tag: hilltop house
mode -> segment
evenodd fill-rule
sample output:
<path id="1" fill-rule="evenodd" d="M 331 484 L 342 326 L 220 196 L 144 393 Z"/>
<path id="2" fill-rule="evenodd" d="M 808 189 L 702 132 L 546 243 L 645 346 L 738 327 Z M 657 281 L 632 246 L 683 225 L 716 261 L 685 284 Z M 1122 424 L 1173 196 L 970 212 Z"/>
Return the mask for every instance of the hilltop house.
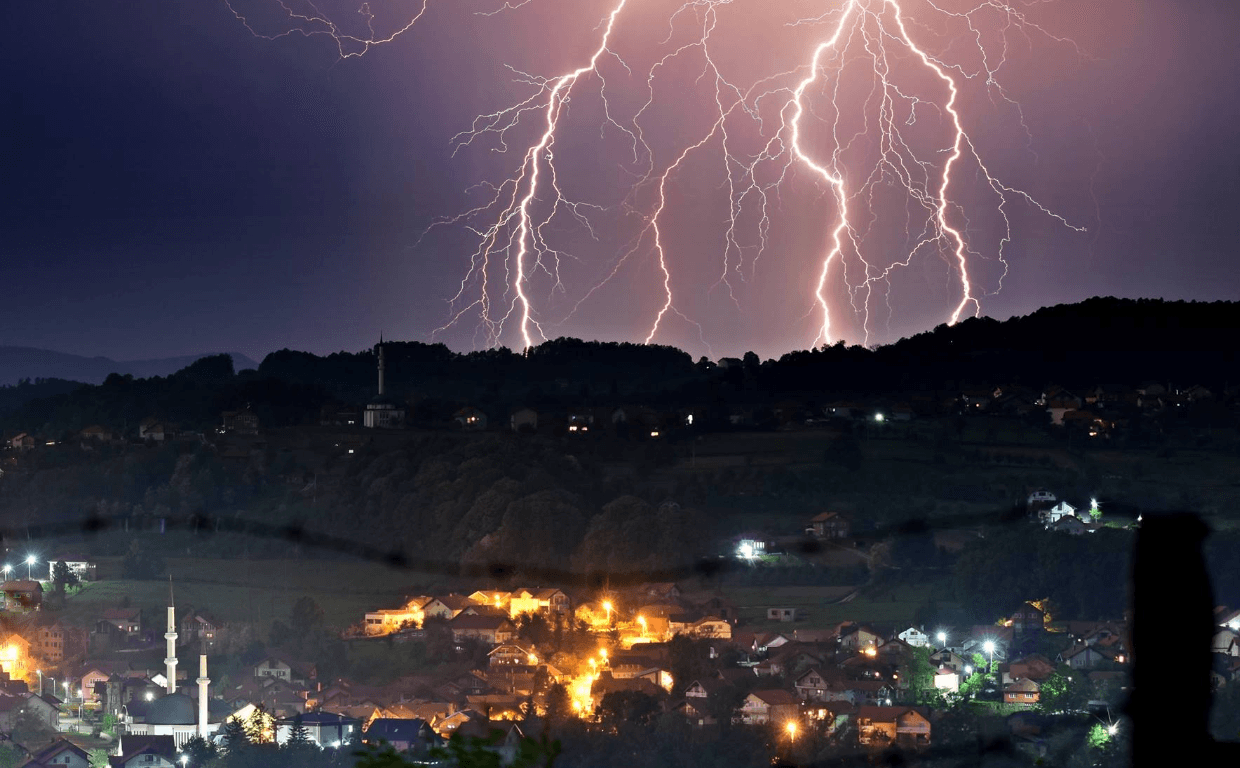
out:
<path id="1" fill-rule="evenodd" d="M 848 537 L 850 530 L 850 521 L 838 512 L 830 511 L 821 513 L 812 518 L 805 532 L 820 539 L 839 539 Z"/>

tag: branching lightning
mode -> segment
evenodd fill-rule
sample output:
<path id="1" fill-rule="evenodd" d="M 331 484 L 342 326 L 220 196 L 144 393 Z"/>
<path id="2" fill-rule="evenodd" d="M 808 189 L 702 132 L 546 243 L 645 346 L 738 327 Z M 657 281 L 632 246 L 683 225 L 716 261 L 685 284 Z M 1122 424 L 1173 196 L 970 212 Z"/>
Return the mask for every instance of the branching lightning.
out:
<path id="1" fill-rule="evenodd" d="M 680 300 L 721 290 L 738 311 L 764 311 L 744 306 L 738 288 L 763 273 L 787 276 L 787 303 L 803 305 L 812 344 L 832 344 L 846 333 L 834 327 L 841 314 L 854 319 L 856 340 L 869 344 L 882 300 L 890 323 L 894 280 L 898 272 L 936 258 L 951 296 L 941 313 L 948 324 L 981 312 L 982 299 L 1001 290 L 1011 268 L 1007 248 L 1014 238 L 1013 206 L 1019 204 L 1075 233 L 1085 231 L 1023 189 L 1001 180 L 975 138 L 979 122 L 965 91 L 1014 117 L 1020 146 L 1034 164 L 1039 160 L 1025 112 L 999 75 L 1009 64 L 1013 39 L 1032 47 L 1035 38 L 1083 57 L 1071 39 L 1050 33 L 1018 0 L 787 0 L 812 10 L 783 24 L 805 46 L 803 58 L 776 72 L 738 72 L 726 55 L 734 41 L 718 39 L 725 15 L 782 12 L 763 0 L 614 0 L 593 23 L 591 42 L 577 65 L 553 76 L 536 75 L 511 66 L 508 71 L 527 96 L 477 118 L 451 140 L 452 154 L 486 148 L 518 157 L 510 175 L 475 187 L 480 203 L 433 223 L 425 235 L 448 227 L 476 238 L 446 321 L 435 333 L 476 323 L 475 343 L 493 347 L 514 339 L 527 348 L 546 338 L 546 327 L 562 328 L 624 274 L 635 299 L 629 308 L 646 344 L 664 337 L 670 322 L 695 330 L 695 340 L 709 351 L 709 331 Z M 329 37 L 341 59 L 358 57 L 434 18 L 431 0 L 415 0 L 404 19 L 380 21 L 365 2 L 350 25 L 339 24 L 308 0 L 275 0 L 286 26 L 262 32 L 236 7 L 240 0 L 223 1 L 252 34 L 271 39 L 292 35 Z M 667 236 L 670 231 L 711 231 L 715 223 L 686 220 L 674 205 L 687 190 L 690 164 L 699 156 L 714 163 L 725 202 L 717 264 L 705 284 Z M 627 156 L 616 160 L 629 179 L 621 200 L 608 203 L 563 174 L 576 159 L 560 157 L 556 150 L 583 127 L 570 118 L 570 103 L 597 104 L 601 119 L 594 129 L 601 149 L 610 136 L 623 142 Z M 802 195 L 817 188 L 819 251 L 769 254 L 788 194 Z M 673 87 L 707 95 L 673 148 L 654 114 L 668 109 L 659 90 Z M 622 42 L 648 24 L 652 9 L 664 14 L 667 35 L 644 44 Z M 474 14 L 486 18 L 560 0 L 508 0 Z M 599 235 L 600 221 L 622 224 L 629 232 L 618 246 Z M 565 263 L 592 266 L 594 276 L 580 284 L 566 277 Z M 562 244 L 566 227 L 589 238 L 591 249 Z M 902 246 L 882 245 L 895 232 Z"/>

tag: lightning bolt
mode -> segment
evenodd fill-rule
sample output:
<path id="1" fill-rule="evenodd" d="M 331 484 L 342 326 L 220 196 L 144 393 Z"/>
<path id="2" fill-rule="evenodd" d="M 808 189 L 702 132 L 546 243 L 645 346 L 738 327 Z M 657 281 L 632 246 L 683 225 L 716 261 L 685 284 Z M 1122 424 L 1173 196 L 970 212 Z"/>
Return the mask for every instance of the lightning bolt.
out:
<path id="1" fill-rule="evenodd" d="M 1013 205 L 1022 205 L 1075 233 L 1086 231 L 993 171 L 971 132 L 978 119 L 966 117 L 963 88 L 1013 116 L 1023 150 L 1036 162 L 1040 159 L 1023 109 L 1001 77 L 1015 39 L 1032 46 L 1035 36 L 1086 56 L 1069 38 L 1058 36 L 1008 0 L 976 0 L 972 6 L 946 0 L 834 0 L 820 15 L 790 20 L 784 28 L 809 39 L 805 57 L 784 71 L 729 76 L 719 30 L 735 7 L 773 9 L 743 0 L 615 0 L 594 26 L 595 41 L 576 67 L 549 77 L 508 66 L 508 73 L 529 94 L 508 106 L 480 115 L 451 140 L 451 154 L 483 148 L 517 157 L 508 177 L 471 188 L 479 203 L 432 223 L 421 237 L 444 227 L 464 231 L 477 239 L 444 323 L 433 336 L 477 318 L 474 344 L 499 346 L 514 333 L 526 348 L 547 338 L 546 326 L 561 327 L 636 260 L 648 258 L 656 273 L 645 305 L 652 313 L 642 339 L 653 344 L 674 316 L 691 328 L 708 352 L 707 329 L 682 307 L 689 276 L 667 233 L 690 223 L 676 219 L 671 204 L 691 180 L 689 158 L 704 152 L 717 159 L 727 211 L 718 232 L 718 266 L 704 296 L 720 288 L 737 311 L 749 311 L 742 288 L 762 273 L 796 273 L 796 260 L 813 259 L 812 275 L 802 287 L 806 322 L 812 314 L 812 344 L 831 344 L 843 335 L 835 326 L 840 313 L 853 315 L 863 343 L 869 344 L 876 318 L 875 297 L 884 302 L 890 332 L 893 279 L 926 255 L 942 261 L 953 297 L 943 311 L 949 325 L 981 312 L 982 297 L 999 293 L 1011 269 L 1006 250 L 1014 238 Z M 619 206 L 570 195 L 563 182 L 557 148 L 576 126 L 565 119 L 576 96 L 591 97 L 600 104 L 599 147 L 611 132 L 629 148 L 620 168 L 632 179 Z M 363 2 L 353 23 L 338 23 L 308 0 L 273 0 L 284 22 L 273 31 L 262 31 L 230 0 L 223 4 L 252 34 L 269 39 L 295 35 L 330 38 L 340 59 L 354 58 L 399 37 L 428 15 L 429 0 L 414 0 L 411 13 L 399 21 L 382 20 Z M 782 254 L 773 264 L 766 255 L 787 194 L 798 186 L 807 177 L 829 209 L 818 254 Z M 660 88 L 669 83 L 703 91 L 706 123 L 669 152 L 658 142 Z M 630 225 L 638 222 L 614 256 L 580 292 L 563 274 L 564 263 L 593 263 L 559 243 L 568 226 L 605 249 L 598 221 Z M 639 76 L 640 49 L 622 55 L 614 41 L 622 24 L 649 24 L 629 6 L 642 5 L 641 13 L 666 8 L 667 31 Z M 536 0 L 498 0 L 478 17 L 519 11 Z M 870 243 L 893 231 L 904 239 L 900 252 Z M 568 312 L 549 317 L 555 295 L 568 298 Z M 635 108 L 613 96 L 641 89 Z M 979 276 L 980 263 L 990 261 L 992 291 Z M 699 73 L 689 86 L 677 80 L 689 67 Z M 551 292 L 539 297 L 534 277 Z M 903 213 L 891 205 L 891 198 L 903 199 Z M 992 244 L 977 246 L 991 230 Z"/>

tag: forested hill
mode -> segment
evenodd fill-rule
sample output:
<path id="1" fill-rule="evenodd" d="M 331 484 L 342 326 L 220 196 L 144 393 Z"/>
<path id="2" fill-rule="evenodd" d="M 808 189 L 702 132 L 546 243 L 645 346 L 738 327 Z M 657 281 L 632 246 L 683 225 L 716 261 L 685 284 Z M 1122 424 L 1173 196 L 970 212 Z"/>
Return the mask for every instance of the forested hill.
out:
<path id="1" fill-rule="evenodd" d="M 654 406 L 767 404 L 785 397 L 809 396 L 825 399 L 859 393 L 951 392 L 961 388 L 1020 383 L 1036 388 L 1052 382 L 1071 388 L 1138 384 L 1150 380 L 1181 386 L 1200 384 L 1217 390 L 1240 380 L 1240 305 L 1231 302 L 1195 303 L 1095 298 L 1077 304 L 1056 306 L 1002 322 L 987 318 L 971 319 L 874 349 L 838 344 L 762 362 L 750 352 L 743 360 L 694 362 L 688 354 L 672 347 L 557 339 L 521 353 L 503 349 L 457 354 L 442 345 L 392 341 L 385 344 L 388 394 L 411 405 L 416 425 L 442 424 L 457 408 L 472 404 L 497 419 L 517 408 L 639 404 Z M 57 433 L 99 424 L 118 430 L 133 429 L 141 419 L 152 416 L 192 429 L 206 429 L 218 423 L 220 411 L 252 406 L 265 426 L 315 424 L 324 408 L 362 405 L 376 394 L 376 360 L 373 350 L 325 355 L 283 350 L 268 355 L 255 371 L 236 372 L 227 354 L 203 358 L 171 376 L 145 379 L 113 375 L 102 383 L 35 400 L 3 415 L 3 428 Z"/>

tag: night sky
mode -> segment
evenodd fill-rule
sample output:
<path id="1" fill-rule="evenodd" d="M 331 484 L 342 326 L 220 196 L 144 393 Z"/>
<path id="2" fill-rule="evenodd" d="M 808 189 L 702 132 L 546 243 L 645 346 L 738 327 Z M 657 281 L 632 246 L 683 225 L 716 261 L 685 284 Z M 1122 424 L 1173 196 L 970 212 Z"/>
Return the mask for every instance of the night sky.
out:
<path id="1" fill-rule="evenodd" d="M 534 92 L 506 67 L 551 78 L 588 61 L 614 0 L 536 0 L 493 16 L 500 0 L 431 0 L 423 18 L 396 40 L 342 61 L 330 37 L 290 35 L 271 40 L 253 35 L 222 0 L 8 3 L 0 108 L 4 140 L 2 218 L 4 313 L 0 342 L 127 360 L 232 349 L 257 358 L 282 346 L 319 352 L 367 348 L 379 336 L 426 341 L 449 320 L 476 242 L 464 226 L 425 229 L 486 200 L 481 182 L 501 183 L 538 135 L 540 111 L 513 130 L 504 154 L 492 134 L 453 154 L 452 138 L 480 115 L 510 106 Z M 994 211 L 971 173 L 959 189 L 974 249 L 982 312 L 1000 318 L 1095 295 L 1208 300 L 1240 298 L 1240 142 L 1235 141 L 1240 108 L 1240 5 L 1222 0 L 1066 0 L 1028 6 L 1029 19 L 1081 48 L 1015 32 L 1002 78 L 1033 136 L 1028 148 L 1014 108 L 972 89 L 961 96 L 968 130 L 992 172 L 1088 232 L 1081 234 L 1014 202 L 1006 278 L 999 294 Z M 816 327 L 812 286 L 834 216 L 831 192 L 797 167 L 776 196 L 766 252 L 746 251 L 730 291 L 717 281 L 729 207 L 721 154 L 708 145 L 673 176 L 662 229 L 679 312 L 666 318 L 653 340 L 715 357 L 755 349 L 767 357 L 814 343 Z M 650 237 L 638 240 L 658 187 L 639 186 L 630 136 L 603 126 L 597 79 L 581 83 L 554 147 L 563 185 L 574 199 L 599 204 L 594 241 L 564 216 L 547 226 L 562 250 L 562 285 L 540 272 L 527 284 L 546 335 L 642 341 L 662 301 Z M 712 51 L 720 70 L 740 87 L 804 64 L 829 26 L 787 25 L 841 4 L 803 0 L 721 3 Z M 668 24 L 678 2 L 631 0 L 602 67 L 614 113 L 631 118 L 646 97 L 646 70 L 686 38 L 692 12 Z M 653 165 L 662 168 L 709 131 L 712 90 L 700 55 L 688 53 L 663 68 L 643 123 Z M 945 322 L 960 295 L 948 261 L 932 253 L 899 270 L 874 298 L 869 341 L 884 342 Z M 978 57 L 946 22 L 923 17 L 925 2 L 910 1 L 911 34 L 945 60 L 967 65 Z M 906 236 L 881 215 L 867 231 L 868 251 L 885 266 L 901 259 Z M 833 328 L 849 342 L 862 342 L 864 329 L 837 272 L 832 277 Z M 272 36 L 291 27 L 275 2 L 233 0 L 255 31 Z M 433 337 L 463 351 L 489 343 L 474 313 Z M 375 1 L 373 26 L 380 38 L 412 17 L 421 3 Z M 353 35 L 368 35 L 355 1 L 317 4 Z M 936 121 L 924 111 L 914 129 L 935 158 Z M 818 101 L 808 139 L 822 141 L 830 110 Z M 571 315 L 572 307 L 632 249 L 630 260 Z M 743 211 L 741 243 L 756 243 L 755 215 Z M 913 74 L 901 86 L 934 98 L 933 85 Z M 507 347 L 522 346 L 512 319 L 496 336 Z M 864 104 L 864 90 L 843 84 L 841 100 Z M 981 31 L 988 51 L 999 45 L 993 28 Z M 737 127 L 738 148 L 760 146 Z M 493 297 L 501 315 L 512 297 Z"/>

